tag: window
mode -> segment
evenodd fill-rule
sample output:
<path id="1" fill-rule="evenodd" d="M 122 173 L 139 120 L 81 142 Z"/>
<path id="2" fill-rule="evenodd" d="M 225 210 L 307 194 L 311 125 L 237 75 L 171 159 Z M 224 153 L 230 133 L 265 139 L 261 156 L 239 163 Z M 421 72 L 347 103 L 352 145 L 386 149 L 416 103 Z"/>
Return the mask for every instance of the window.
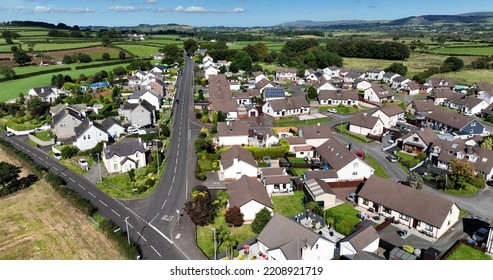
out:
<path id="1" fill-rule="evenodd" d="M 118 157 L 116 156 L 113 157 L 113 161 L 114 163 L 118 162 Z"/>
<path id="2" fill-rule="evenodd" d="M 472 126 L 476 126 L 476 122 L 472 122 L 471 125 Z"/>
<path id="3" fill-rule="evenodd" d="M 358 168 L 359 163 L 358 162 L 354 162 L 353 164 L 353 168 Z"/>
<path id="4" fill-rule="evenodd" d="M 415 142 L 419 142 L 419 138 L 417 137 L 413 137 L 413 141 Z"/>
<path id="5" fill-rule="evenodd" d="M 409 221 L 409 216 L 408 216 L 404 214 L 400 214 L 399 217 L 399 219 L 406 221 Z"/>
<path id="6" fill-rule="evenodd" d="M 316 249 L 320 248 L 319 247 L 319 244 L 316 244 L 315 250 Z"/>
<path id="7" fill-rule="evenodd" d="M 90 139 L 90 135 L 87 135 L 87 139 Z"/>
<path id="8" fill-rule="evenodd" d="M 118 164 L 114 164 L 114 165 L 113 169 L 116 170 L 118 170 Z"/>
<path id="9" fill-rule="evenodd" d="M 84 134 L 83 139 L 84 140 L 86 140 L 86 136 Z"/>
<path id="10" fill-rule="evenodd" d="M 432 232 L 434 229 L 435 228 L 431 225 L 427 224 L 425 226 L 425 230 L 428 231 Z"/>
<path id="11" fill-rule="evenodd" d="M 448 226 L 450 226 L 451 222 L 449 220 L 448 222 Z"/>
<path id="12" fill-rule="evenodd" d="M 388 208 L 384 207 L 383 208 L 383 212 L 390 214 L 392 213 L 392 210 Z"/>
<path id="13" fill-rule="evenodd" d="M 358 172 L 356 171 L 351 174 L 354 176 L 358 175 Z"/>
<path id="14" fill-rule="evenodd" d="M 300 152 L 300 155 L 304 155 L 304 152 Z"/>
<path id="15" fill-rule="evenodd" d="M 363 204 L 368 206 L 369 204 L 369 200 L 365 199 L 363 200 Z"/>
<path id="16" fill-rule="evenodd" d="M 421 226 L 421 221 L 418 221 L 417 224 L 417 226 Z"/>

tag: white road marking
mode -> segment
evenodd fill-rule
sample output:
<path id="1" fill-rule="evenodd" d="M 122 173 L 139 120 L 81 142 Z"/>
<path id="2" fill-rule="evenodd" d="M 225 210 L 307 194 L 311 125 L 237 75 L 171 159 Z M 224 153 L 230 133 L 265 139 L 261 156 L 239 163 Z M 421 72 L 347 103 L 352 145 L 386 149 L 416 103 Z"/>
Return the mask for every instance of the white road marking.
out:
<path id="1" fill-rule="evenodd" d="M 173 176 L 172 183 L 176 182 L 175 181 L 175 176 Z"/>
<path id="2" fill-rule="evenodd" d="M 173 186 L 172 184 L 168 193 L 168 197 L 169 196 L 172 190 Z"/>
<path id="3" fill-rule="evenodd" d="M 175 237 L 175 239 L 179 239 L 181 236 L 181 234 L 177 234 Z"/>
<path id="4" fill-rule="evenodd" d="M 71 178 L 68 179 L 71 180 L 74 184 L 75 182 L 75 180 Z"/>
<path id="5" fill-rule="evenodd" d="M 147 242 L 146 238 L 138 232 L 136 233 L 146 242 Z"/>
<path id="6" fill-rule="evenodd" d="M 179 146 L 178 144 L 177 157 L 180 156 L 179 155 L 179 153 L 180 149 L 179 151 Z M 179 158 L 177 158 L 177 159 L 178 159 Z"/>
<path id="7" fill-rule="evenodd" d="M 163 209 L 167 201 L 167 198 L 162 205 L 161 210 Z"/>
<path id="8" fill-rule="evenodd" d="M 78 186 L 84 190 L 86 190 L 85 187 L 81 186 L 83 185 L 78 184 Z"/>
<path id="9" fill-rule="evenodd" d="M 63 175 L 64 176 L 68 176 L 63 172 L 59 173 Z"/>
<path id="10" fill-rule="evenodd" d="M 175 166 L 174 172 L 175 174 L 177 170 L 177 166 Z"/>
<path id="11" fill-rule="evenodd" d="M 150 246 L 156 253 L 157 254 L 158 254 L 160 258 L 161 256 L 161 255 L 152 245 Z"/>
<path id="12" fill-rule="evenodd" d="M 108 207 L 108 205 L 107 204 L 100 200 L 98 201 L 106 207 Z"/>
<path id="13" fill-rule="evenodd" d="M 153 229 L 159 234 L 167 240 L 170 244 L 174 244 L 174 242 L 165 235 L 155 227 L 151 224 L 149 223 L 148 225 Z"/>
<path id="14" fill-rule="evenodd" d="M 88 192 L 92 197 L 96 198 L 96 196 L 90 192 Z"/>
<path id="15" fill-rule="evenodd" d="M 157 213 L 155 216 L 148 224 L 152 223 L 153 220 L 158 217 L 160 213 Z"/>
<path id="16" fill-rule="evenodd" d="M 112 208 L 111 211 L 117 215 L 119 217 L 121 217 L 121 215 L 114 210 Z"/>
<path id="17" fill-rule="evenodd" d="M 175 163 L 176 165 L 178 162 L 178 158 L 176 158 Z"/>
<path id="18" fill-rule="evenodd" d="M 57 171 L 59 171 L 59 169 L 58 168 L 54 166 L 53 169 Z"/>
<path id="19" fill-rule="evenodd" d="M 127 220 L 128 225 L 133 229 L 134 228 Z"/>

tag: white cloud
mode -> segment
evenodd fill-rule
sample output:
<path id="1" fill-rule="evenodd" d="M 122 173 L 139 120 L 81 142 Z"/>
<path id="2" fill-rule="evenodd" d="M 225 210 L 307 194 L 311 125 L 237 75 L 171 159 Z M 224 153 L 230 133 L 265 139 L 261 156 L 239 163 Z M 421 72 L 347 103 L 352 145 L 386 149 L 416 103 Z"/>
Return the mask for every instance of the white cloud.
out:
<path id="1" fill-rule="evenodd" d="M 50 8 L 43 6 L 37 6 L 34 8 L 34 12 L 37 13 L 48 13 L 52 10 Z"/>
<path id="2" fill-rule="evenodd" d="M 245 9 L 240 7 L 237 7 L 233 9 L 233 13 L 241 13 L 245 12 Z"/>
<path id="3" fill-rule="evenodd" d="M 185 7 L 180 5 L 176 7 L 172 10 L 164 8 L 161 8 L 157 10 L 160 12 L 168 12 L 175 11 L 173 12 L 194 13 L 243 13 L 247 10 L 243 9 L 245 8 L 237 7 L 230 11 L 220 10 L 210 10 L 204 7 L 198 6 L 191 6 Z"/>
<path id="4" fill-rule="evenodd" d="M 121 12 L 134 12 L 139 11 L 139 9 L 133 6 L 122 6 L 116 5 L 118 6 L 112 6 L 108 8 L 110 11 Z"/>
<path id="5" fill-rule="evenodd" d="M 158 2 L 158 0 L 142 0 L 143 3 L 150 4 L 154 4 Z"/>
<path id="6" fill-rule="evenodd" d="M 175 12 L 179 12 L 196 13 L 205 13 L 210 12 L 205 7 L 195 6 L 190 6 L 186 7 L 182 6 L 177 6 L 174 10 Z"/>
<path id="7" fill-rule="evenodd" d="M 88 8 L 52 8 L 44 6 L 36 6 L 33 10 L 34 13 L 89 13 L 94 11 Z M 25 10 L 24 7 L 16 7 L 17 11 L 21 11 Z"/>

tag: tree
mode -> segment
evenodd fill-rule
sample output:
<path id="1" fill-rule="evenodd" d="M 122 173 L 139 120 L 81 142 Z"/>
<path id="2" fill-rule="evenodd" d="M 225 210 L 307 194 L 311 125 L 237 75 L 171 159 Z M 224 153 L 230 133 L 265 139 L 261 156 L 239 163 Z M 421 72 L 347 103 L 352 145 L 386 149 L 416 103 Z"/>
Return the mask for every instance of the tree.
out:
<path id="1" fill-rule="evenodd" d="M 106 61 L 110 60 L 111 58 L 110 54 L 106 52 L 102 54 L 102 59 Z"/>
<path id="2" fill-rule="evenodd" d="M 323 216 L 323 210 L 320 206 L 316 201 L 311 201 L 309 202 L 308 202 L 305 208 L 311 212 L 321 216 Z"/>
<path id="3" fill-rule="evenodd" d="M 119 52 L 119 59 L 121 60 L 125 60 L 126 58 L 126 54 L 123 50 Z"/>
<path id="4" fill-rule="evenodd" d="M 79 149 L 75 146 L 66 146 L 61 152 L 61 157 L 65 159 L 74 157 L 79 151 Z"/>
<path id="5" fill-rule="evenodd" d="M 238 65 L 239 69 L 246 71 L 250 71 L 253 63 L 252 59 L 248 53 L 242 50 L 241 50 L 237 52 L 234 58 L 234 62 Z"/>
<path id="6" fill-rule="evenodd" d="M 161 125 L 161 132 L 163 136 L 168 137 L 170 136 L 171 132 L 168 126 L 167 125 L 163 125 L 162 127 Z"/>
<path id="7" fill-rule="evenodd" d="M 172 64 L 176 62 L 182 63 L 181 62 L 183 61 L 182 50 L 176 45 L 172 44 L 168 44 L 163 46 L 164 47 L 160 49 L 161 52 L 165 54 L 165 58 L 160 62 L 167 64 Z"/>
<path id="8" fill-rule="evenodd" d="M 1 65 L 3 66 L 0 66 L 0 74 L 4 75 L 7 79 L 14 79 L 16 75 L 15 70 L 14 72 L 13 67 L 5 65 Z"/>
<path id="9" fill-rule="evenodd" d="M 68 55 L 64 55 L 64 57 L 62 59 L 62 63 L 65 64 L 72 64 L 73 62 L 73 61 L 72 57 Z"/>
<path id="10" fill-rule="evenodd" d="M 451 172 L 450 176 L 450 181 L 454 184 L 454 188 L 459 189 L 463 189 L 473 180 L 474 176 L 474 167 L 468 162 L 464 162 L 457 159 L 452 159 L 450 163 L 450 168 Z"/>
<path id="11" fill-rule="evenodd" d="M 39 118 L 43 116 L 48 113 L 50 107 L 49 103 L 45 102 L 44 102 L 38 97 L 34 98 L 32 98 L 28 101 L 27 106 L 28 111 L 30 111 L 30 114 L 35 118 Z"/>
<path id="12" fill-rule="evenodd" d="M 101 37 L 101 41 L 103 46 L 107 46 L 110 45 L 111 42 L 110 39 L 109 35 L 104 35 Z"/>
<path id="13" fill-rule="evenodd" d="M 404 76 L 406 75 L 408 70 L 407 66 L 406 66 L 401 63 L 393 63 L 388 67 L 383 70 L 386 72 L 393 72 L 398 74 L 402 76 Z"/>
<path id="14" fill-rule="evenodd" d="M 13 39 L 16 39 L 20 37 L 20 35 L 18 33 L 13 31 L 5 30 L 6 31 L 2 31 L 2 36 L 5 40 L 7 44 L 13 44 Z"/>
<path id="15" fill-rule="evenodd" d="M 271 213 L 268 209 L 264 207 L 257 214 L 256 212 L 255 218 L 251 225 L 252 231 L 257 234 L 259 234 L 270 220 L 272 218 L 272 214 Z"/>
<path id="16" fill-rule="evenodd" d="M 310 85 L 307 90 L 307 95 L 308 99 L 312 100 L 316 100 L 318 96 L 316 88 L 312 85 Z"/>
<path id="17" fill-rule="evenodd" d="M 407 181 L 408 181 L 410 186 L 416 189 L 422 189 L 423 184 L 423 180 L 421 176 L 416 172 L 412 172 L 408 174 Z"/>
<path id="18" fill-rule="evenodd" d="M 226 120 L 224 115 L 222 111 L 218 111 L 217 114 L 217 122 L 224 122 Z"/>
<path id="19" fill-rule="evenodd" d="M 18 178 L 21 171 L 20 167 L 14 165 L 4 161 L 0 161 L 0 183 L 4 186 L 5 186 L 12 181 Z"/>
<path id="20" fill-rule="evenodd" d="M 243 212 L 242 214 L 240 208 L 236 206 L 233 206 L 228 209 L 225 214 L 225 219 L 228 224 L 229 225 L 233 225 L 234 227 L 238 227 L 244 224 L 244 220 L 243 218 L 244 216 Z"/>
<path id="21" fill-rule="evenodd" d="M 464 61 L 456 57 L 448 57 L 443 63 L 441 69 L 443 69 L 442 72 L 458 71 L 462 69 L 464 66 Z"/>
<path id="22" fill-rule="evenodd" d="M 489 136 L 485 137 L 483 141 L 480 146 L 482 146 L 480 147 L 486 149 L 490 150 L 493 150 L 493 136 Z"/>
<path id="23" fill-rule="evenodd" d="M 184 48 L 186 52 L 190 55 L 191 55 L 198 49 L 199 45 L 197 41 L 191 38 L 184 41 Z"/>
<path id="24" fill-rule="evenodd" d="M 59 75 L 52 75 L 51 81 L 51 85 L 53 85 L 57 87 L 58 88 L 62 88 L 62 87 L 65 81 L 64 78 L 65 77 L 61 74 L 57 74 Z"/>
<path id="25" fill-rule="evenodd" d="M 221 208 L 226 207 L 227 203 L 228 203 L 229 195 L 226 191 L 222 190 L 219 190 L 216 195 L 217 199 L 214 202 L 214 204 L 219 205 L 217 206 Z"/>
<path id="26" fill-rule="evenodd" d="M 21 50 L 20 50 L 14 53 L 14 61 L 19 64 L 22 65 L 23 65 L 28 62 L 31 62 L 31 58 L 30 57 L 25 51 Z"/>
<path id="27" fill-rule="evenodd" d="M 210 200 L 210 196 L 206 187 L 201 186 L 196 186 L 192 191 L 192 199 L 185 203 L 184 209 L 187 214 L 195 225 L 205 226 L 213 222 L 215 217 L 216 210 L 216 206 Z M 203 188 L 205 188 L 207 191 L 204 191 Z M 199 187 L 204 187 L 200 188 Z"/>
<path id="28" fill-rule="evenodd" d="M 121 66 L 117 66 L 117 67 L 113 69 L 113 73 L 118 76 L 125 75 L 126 73 L 127 72 L 125 68 Z"/>

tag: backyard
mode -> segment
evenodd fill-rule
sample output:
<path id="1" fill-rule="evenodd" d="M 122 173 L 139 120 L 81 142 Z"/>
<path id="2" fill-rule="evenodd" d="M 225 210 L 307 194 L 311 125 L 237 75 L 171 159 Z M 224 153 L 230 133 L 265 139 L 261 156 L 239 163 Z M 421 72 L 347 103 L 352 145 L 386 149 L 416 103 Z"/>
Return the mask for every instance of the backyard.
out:
<path id="1" fill-rule="evenodd" d="M 293 195 L 272 196 L 273 209 L 275 213 L 277 213 L 287 217 L 292 217 L 299 213 L 305 209 L 302 204 L 304 196 L 304 191 L 295 191 Z"/>
<path id="2" fill-rule="evenodd" d="M 321 118 L 304 120 L 300 120 L 299 117 L 295 116 L 290 116 L 292 117 L 285 117 L 273 120 L 273 125 L 279 127 L 297 127 L 305 125 L 313 125 L 319 123 L 324 123 L 329 122 L 333 119 L 326 117 L 328 118 Z"/>
<path id="3" fill-rule="evenodd" d="M 458 248 L 446 259 L 449 260 L 491 260 L 491 256 L 488 255 L 482 252 L 464 244 L 460 244 Z"/>
<path id="4" fill-rule="evenodd" d="M 347 236 L 352 232 L 354 228 L 361 220 L 357 217 L 358 212 L 351 204 L 345 203 L 338 206 L 329 209 L 325 212 L 325 216 L 327 219 L 329 224 L 333 225 L 335 231 Z"/>

